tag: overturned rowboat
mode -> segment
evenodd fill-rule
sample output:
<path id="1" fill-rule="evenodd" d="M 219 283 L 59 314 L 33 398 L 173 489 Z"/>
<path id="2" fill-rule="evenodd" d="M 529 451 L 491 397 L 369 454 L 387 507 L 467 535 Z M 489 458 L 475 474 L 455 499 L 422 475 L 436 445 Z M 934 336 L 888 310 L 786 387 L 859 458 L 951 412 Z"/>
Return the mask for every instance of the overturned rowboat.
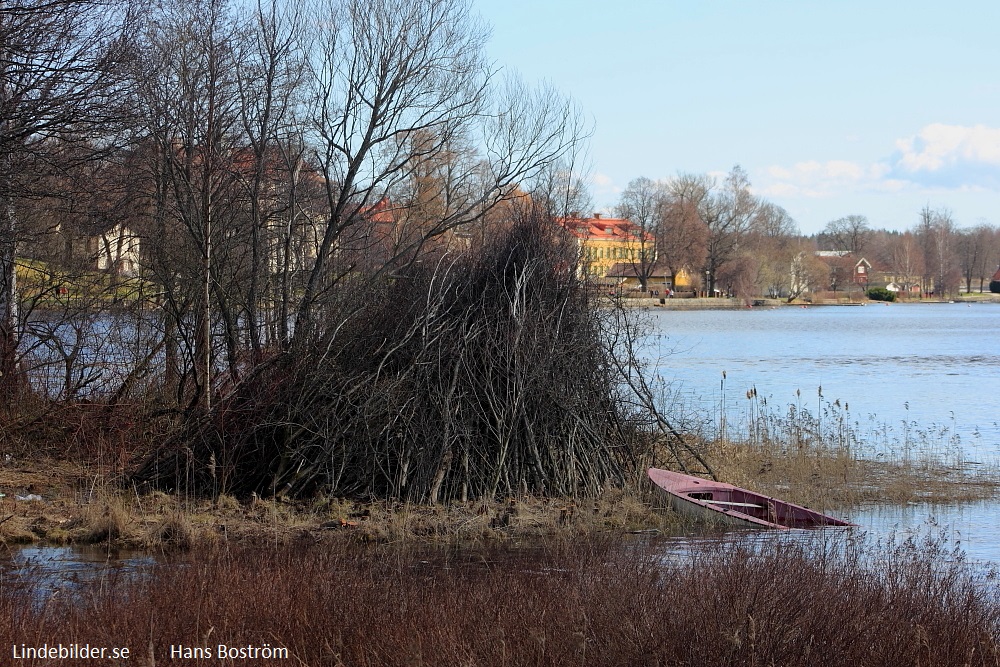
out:
<path id="1" fill-rule="evenodd" d="M 834 526 L 851 526 L 856 525 L 807 508 L 728 484 L 655 468 L 650 468 L 647 473 L 655 486 L 666 495 L 672 509 L 682 515 L 695 521 L 735 527 L 754 527 L 774 529 L 812 528 Z"/>

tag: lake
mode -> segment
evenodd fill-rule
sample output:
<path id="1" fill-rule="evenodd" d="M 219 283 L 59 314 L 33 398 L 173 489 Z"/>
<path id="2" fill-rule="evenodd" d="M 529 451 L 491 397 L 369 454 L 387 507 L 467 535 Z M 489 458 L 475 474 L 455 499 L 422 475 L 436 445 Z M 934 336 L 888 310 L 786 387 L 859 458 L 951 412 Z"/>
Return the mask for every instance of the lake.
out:
<path id="1" fill-rule="evenodd" d="M 723 411 L 729 431 L 747 428 L 755 407 L 783 416 L 791 407 L 817 414 L 844 416 L 859 438 L 863 455 L 891 449 L 895 455 L 908 446 L 955 460 L 999 465 L 1000 449 L 1000 304 L 902 304 L 843 307 L 792 307 L 694 311 L 650 310 L 652 334 L 645 352 L 671 389 L 677 411 L 717 433 Z M 1000 503 L 992 501 L 955 506 L 910 505 L 902 507 L 860 509 L 848 518 L 876 536 L 938 533 L 964 550 L 970 559 L 1000 564 Z M 758 401 L 747 400 L 747 391 L 755 389 Z"/>
<path id="2" fill-rule="evenodd" d="M 960 450 L 959 456 L 993 464 L 1000 459 L 1000 304 L 873 304 L 850 307 L 792 307 L 694 311 L 650 310 L 652 333 L 647 353 L 680 402 L 678 408 L 697 414 L 705 424 L 717 428 L 724 407 L 729 428 L 747 426 L 753 402 L 747 400 L 747 392 L 756 388 L 757 399 L 772 413 L 786 415 L 790 406 L 817 414 L 835 409 L 871 446 L 898 447 L 922 441 L 945 449 Z"/>

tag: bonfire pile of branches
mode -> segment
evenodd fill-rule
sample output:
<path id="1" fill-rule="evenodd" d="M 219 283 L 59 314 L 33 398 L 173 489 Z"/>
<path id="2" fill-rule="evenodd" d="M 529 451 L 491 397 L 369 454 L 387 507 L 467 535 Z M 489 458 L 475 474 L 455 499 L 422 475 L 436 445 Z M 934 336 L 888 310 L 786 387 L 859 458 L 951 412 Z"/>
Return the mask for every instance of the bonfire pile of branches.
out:
<path id="1" fill-rule="evenodd" d="M 177 440 L 154 453 L 135 473 L 132 481 L 203 493 L 257 494 L 293 497 L 316 493 L 425 502 L 495 498 L 524 494 L 593 495 L 609 485 L 620 485 L 635 462 L 637 430 L 626 413 L 604 329 L 611 320 L 595 305 L 596 297 L 577 278 L 576 249 L 542 223 L 524 222 L 474 255 L 429 257 L 401 274 L 357 289 L 341 302 L 328 324 L 305 348 L 290 351 L 258 369 L 207 416 L 190 424 Z"/>

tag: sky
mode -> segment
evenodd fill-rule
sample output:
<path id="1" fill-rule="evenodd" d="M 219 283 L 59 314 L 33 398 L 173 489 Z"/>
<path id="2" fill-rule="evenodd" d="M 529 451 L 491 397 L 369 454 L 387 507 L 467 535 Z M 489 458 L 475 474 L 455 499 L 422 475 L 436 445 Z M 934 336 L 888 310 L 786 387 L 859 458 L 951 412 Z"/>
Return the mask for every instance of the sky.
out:
<path id="1" fill-rule="evenodd" d="M 530 82 L 546 81 L 577 101 L 594 126 L 589 145 L 590 187 L 596 210 L 610 210 L 631 178 L 663 179 L 682 173 L 726 174 L 737 163 L 748 172 L 755 193 L 787 209 L 805 235 L 820 231 L 828 222 L 849 215 L 865 215 L 873 228 L 904 230 L 914 227 L 922 207 L 949 209 L 958 227 L 1000 222 L 1000 6 L 998 1 L 772 0 L 473 0 L 475 8 L 493 31 L 487 52 L 498 68 L 514 71 Z"/>

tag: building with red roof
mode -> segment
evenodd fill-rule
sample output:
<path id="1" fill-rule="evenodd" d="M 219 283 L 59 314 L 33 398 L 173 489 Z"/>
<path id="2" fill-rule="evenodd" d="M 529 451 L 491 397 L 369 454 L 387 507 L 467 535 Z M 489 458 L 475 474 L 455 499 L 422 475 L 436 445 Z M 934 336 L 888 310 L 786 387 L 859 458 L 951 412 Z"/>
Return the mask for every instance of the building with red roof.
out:
<path id="1" fill-rule="evenodd" d="M 642 231 L 638 225 L 624 218 L 605 217 L 599 213 L 594 213 L 592 217 L 585 218 L 574 215 L 556 219 L 557 223 L 565 229 L 577 240 L 581 263 L 581 272 L 590 278 L 603 281 L 608 275 L 609 270 L 617 263 L 635 263 L 640 261 L 641 254 L 644 249 L 648 256 L 652 256 L 655 239 L 651 234 Z"/>

